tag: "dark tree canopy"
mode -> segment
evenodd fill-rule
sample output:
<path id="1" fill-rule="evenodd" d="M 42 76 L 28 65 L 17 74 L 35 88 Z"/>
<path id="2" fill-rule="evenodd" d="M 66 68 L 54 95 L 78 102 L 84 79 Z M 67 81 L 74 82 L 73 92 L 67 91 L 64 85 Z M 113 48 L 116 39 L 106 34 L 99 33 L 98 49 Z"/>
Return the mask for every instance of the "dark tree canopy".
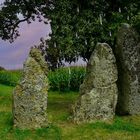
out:
<path id="1" fill-rule="evenodd" d="M 51 39 L 43 41 L 41 41 L 40 47 L 43 51 L 45 55 L 47 61 L 49 61 L 52 65 L 52 67 L 57 67 L 63 64 L 63 61 L 66 61 L 70 63 L 77 60 L 81 56 L 84 60 L 88 60 L 97 42 L 108 42 L 113 48 L 114 44 L 115 34 L 118 27 L 121 23 L 126 22 L 136 27 L 140 31 L 140 0 L 20 0 L 22 1 L 16 0 L 6 0 L 3 7 L 0 11 L 0 37 L 3 39 L 8 39 L 12 41 L 19 35 L 18 28 L 19 23 L 25 21 L 30 22 L 35 20 L 35 16 L 36 14 L 40 21 L 41 14 L 45 19 L 49 19 L 52 31 L 50 35 Z M 18 14 L 22 15 L 23 19 L 19 18 Z"/>
<path id="2" fill-rule="evenodd" d="M 35 20 L 35 16 L 39 18 L 39 21 L 42 14 L 43 15 L 44 15 L 42 11 L 45 6 L 46 8 L 46 0 L 5 0 L 5 2 L 1 5 L 0 16 L 0 37 L 4 40 L 10 40 L 10 42 L 14 41 L 19 35 L 19 30 L 18 32 L 19 25 L 21 22 L 25 22 L 30 23 L 30 22 Z"/>
<path id="3" fill-rule="evenodd" d="M 81 57 L 85 60 L 88 60 L 97 42 L 108 42 L 113 48 L 114 44 L 115 34 L 118 27 L 121 23 L 126 22 L 132 25 L 136 25 L 137 22 L 137 28 L 140 24 L 140 20 L 137 19 L 140 18 L 139 9 L 140 5 L 140 1 L 130 0 L 81 0 L 54 0 L 45 10 L 47 18 L 51 19 L 51 24 L 52 34 L 50 34 L 51 38 L 50 40 L 46 40 L 46 42 L 42 44 L 46 47 L 46 51 L 47 61 L 51 53 L 51 56 L 53 63 L 60 65 L 62 64 L 62 59 L 70 63 L 73 61 L 77 61 L 78 58 Z"/>

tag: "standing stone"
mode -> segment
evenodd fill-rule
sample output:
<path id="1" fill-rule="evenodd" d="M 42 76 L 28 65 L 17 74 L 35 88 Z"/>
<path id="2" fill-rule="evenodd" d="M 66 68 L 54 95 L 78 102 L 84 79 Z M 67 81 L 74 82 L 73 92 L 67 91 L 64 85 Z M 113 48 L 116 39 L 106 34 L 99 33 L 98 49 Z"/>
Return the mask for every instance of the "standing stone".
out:
<path id="1" fill-rule="evenodd" d="M 87 66 L 87 73 L 82 85 L 80 87 L 80 95 L 79 100 L 78 100 L 73 108 L 73 116 L 74 122 L 78 123 L 83 122 L 91 122 L 97 120 L 109 120 L 113 118 L 115 113 L 115 109 L 117 101 L 117 96 L 118 92 L 116 84 L 117 78 L 117 74 L 116 61 L 111 48 L 108 44 L 104 43 L 98 43 L 94 51 L 91 56 Z"/>
<path id="2" fill-rule="evenodd" d="M 41 54 L 41 52 L 36 48 L 32 48 L 27 59 L 24 64 L 23 73 L 23 74 L 22 78 L 20 82 L 16 87 L 13 94 L 13 112 L 14 126 L 23 129 L 33 129 L 47 126 L 48 125 L 46 109 L 47 109 L 47 93 L 48 87 L 47 74 L 48 72 L 47 65 Z"/>
<path id="3" fill-rule="evenodd" d="M 117 61 L 118 69 L 118 85 L 119 93 L 118 98 L 117 111 L 118 113 L 123 115 L 128 114 L 140 114 L 140 38 L 138 34 L 134 29 L 127 24 L 122 24 L 118 31 L 117 36 L 115 51 Z"/>

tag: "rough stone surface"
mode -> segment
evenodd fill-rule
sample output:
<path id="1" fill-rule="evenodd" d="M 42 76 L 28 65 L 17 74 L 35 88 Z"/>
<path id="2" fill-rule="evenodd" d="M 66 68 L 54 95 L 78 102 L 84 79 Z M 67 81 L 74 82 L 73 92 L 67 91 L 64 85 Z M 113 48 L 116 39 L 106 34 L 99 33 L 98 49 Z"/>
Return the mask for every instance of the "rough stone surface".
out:
<path id="1" fill-rule="evenodd" d="M 47 65 L 45 61 L 41 55 L 41 52 L 36 48 L 32 48 L 27 59 L 24 64 L 23 73 L 23 74 L 22 78 L 20 82 L 16 87 L 13 94 L 13 112 L 14 126 L 23 129 L 33 129 L 47 126 L 48 125 L 46 109 L 47 109 L 47 92 L 48 88 L 47 75 L 48 70 L 47 69 Z"/>
<path id="2" fill-rule="evenodd" d="M 119 91 L 117 109 L 117 113 L 124 115 L 127 114 L 140 114 L 140 38 L 139 36 L 134 29 L 127 24 L 122 24 L 122 25 L 119 29 L 117 35 L 116 45 L 115 49 L 115 53 L 117 61 L 118 71 L 119 75 L 118 76 L 118 85 Z"/>
<path id="3" fill-rule="evenodd" d="M 80 87 L 80 96 L 78 100 L 73 108 L 73 116 L 74 122 L 78 123 L 83 122 L 92 122 L 96 120 L 110 120 L 114 117 L 116 104 L 117 102 L 117 98 L 118 92 L 116 84 L 117 79 L 117 75 L 116 60 L 114 56 L 111 48 L 108 44 L 104 43 L 98 43 L 94 51 L 91 56 L 87 66 L 87 73 L 82 85 Z"/>

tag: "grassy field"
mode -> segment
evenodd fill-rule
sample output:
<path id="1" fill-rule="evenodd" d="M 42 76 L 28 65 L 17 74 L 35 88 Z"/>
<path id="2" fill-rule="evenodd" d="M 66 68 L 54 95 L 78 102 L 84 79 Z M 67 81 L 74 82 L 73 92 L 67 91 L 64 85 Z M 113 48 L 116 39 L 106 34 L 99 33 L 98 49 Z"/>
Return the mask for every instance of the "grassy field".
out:
<path id="1" fill-rule="evenodd" d="M 113 123 L 112 124 L 108 124 L 99 122 L 93 123 L 89 123 L 78 125 L 72 123 L 68 118 L 70 114 L 69 113 L 70 107 L 76 99 L 78 95 L 76 92 L 61 93 L 55 92 L 49 92 L 48 103 L 48 117 L 50 122 L 50 126 L 48 128 L 44 128 L 35 130 L 25 130 L 13 129 L 12 124 L 12 112 L 11 108 L 12 94 L 13 87 L 6 86 L 4 85 L 0 85 L 0 140 L 140 140 L 140 116 L 134 116 L 120 117 L 116 116 Z"/>

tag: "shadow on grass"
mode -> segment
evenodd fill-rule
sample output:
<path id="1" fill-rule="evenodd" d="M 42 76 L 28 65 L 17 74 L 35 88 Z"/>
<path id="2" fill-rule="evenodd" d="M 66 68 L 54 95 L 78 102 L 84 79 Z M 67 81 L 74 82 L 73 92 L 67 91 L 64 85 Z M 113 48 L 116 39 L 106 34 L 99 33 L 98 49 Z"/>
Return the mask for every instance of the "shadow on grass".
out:
<path id="1" fill-rule="evenodd" d="M 45 140 L 43 139 L 52 140 L 61 140 L 61 129 L 54 125 L 50 125 L 49 127 L 33 130 L 22 130 L 15 128 L 13 128 L 12 115 L 11 113 L 4 112 L 0 112 L 0 125 L 1 123 L 0 130 L 0 140 L 29 140 L 27 139 L 32 140 Z"/>
<path id="2" fill-rule="evenodd" d="M 61 133 L 60 129 L 56 126 L 55 125 L 50 125 L 49 127 L 33 130 L 27 130 L 13 129 L 14 136 L 16 140 L 25 140 L 29 139 L 38 140 L 45 140 L 43 139 L 52 140 L 61 140 Z"/>
<path id="3" fill-rule="evenodd" d="M 81 131 L 82 129 L 84 130 L 85 128 L 90 129 L 104 129 L 110 132 L 122 131 L 127 132 L 133 132 L 131 133 L 136 132 L 140 132 L 140 126 L 137 125 L 137 126 L 129 122 L 127 122 L 122 119 L 118 117 L 117 116 L 112 124 L 109 124 L 104 122 L 100 122 L 98 121 L 94 123 L 86 124 L 83 126 L 81 127 L 80 125 Z"/>
<path id="4" fill-rule="evenodd" d="M 50 126 L 46 128 L 37 129 L 35 130 L 27 130 L 13 129 L 12 116 L 12 114 L 7 112 L 0 112 L 0 125 L 1 123 L 0 130 L 0 140 L 45 140 L 62 140 L 62 132 L 61 128 L 53 124 L 50 124 Z M 75 133 L 80 134 L 80 135 L 84 134 L 85 130 L 91 131 L 94 130 L 104 130 L 110 133 L 119 132 L 128 132 L 133 133 L 140 132 L 140 126 L 138 125 L 134 125 L 133 123 L 125 121 L 122 118 L 118 117 L 117 116 L 112 124 L 110 124 L 102 122 L 88 123 L 82 124 L 77 126 Z M 68 123 L 67 124 L 68 126 Z"/>
<path id="5" fill-rule="evenodd" d="M 12 114 L 9 112 L 0 112 L 0 125 L 1 123 L 0 128 L 0 139 L 5 140 L 6 139 L 5 136 L 10 132 L 11 132 L 13 124 L 12 121 Z"/>
<path id="6" fill-rule="evenodd" d="M 59 127 L 58 129 L 58 127 L 54 125 L 50 125 L 48 128 L 44 128 L 36 130 L 36 134 L 41 137 L 44 138 L 46 137 L 48 140 L 61 140 L 61 131 Z"/>

